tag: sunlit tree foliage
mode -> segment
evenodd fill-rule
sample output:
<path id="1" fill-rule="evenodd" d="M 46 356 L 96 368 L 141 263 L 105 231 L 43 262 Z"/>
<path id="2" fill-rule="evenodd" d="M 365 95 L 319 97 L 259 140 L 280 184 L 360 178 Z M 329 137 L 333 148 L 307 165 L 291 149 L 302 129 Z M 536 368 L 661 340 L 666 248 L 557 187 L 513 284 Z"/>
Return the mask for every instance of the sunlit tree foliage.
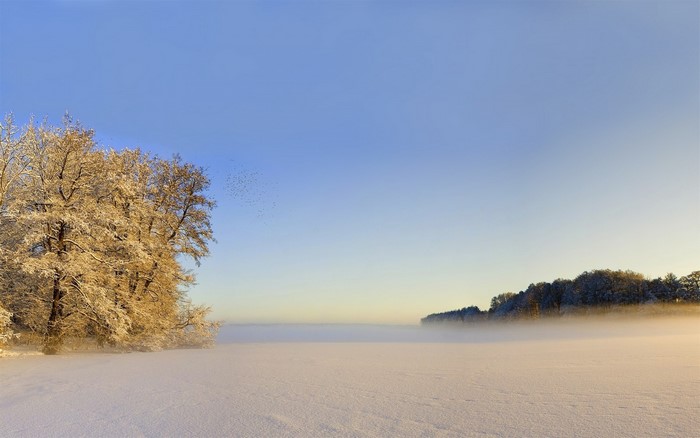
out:
<path id="1" fill-rule="evenodd" d="M 187 256 L 198 262 L 208 254 L 208 244 L 213 238 L 209 215 L 215 203 L 205 195 L 210 182 L 202 170 L 176 156 L 166 161 L 139 150 L 103 150 L 96 145 L 93 132 L 67 118 L 60 128 L 32 124 L 19 130 L 8 117 L 1 127 L 0 150 L 0 301 L 8 307 L 17 326 L 42 336 L 44 352 L 51 354 L 60 351 L 66 338 L 95 338 L 99 343 L 125 348 L 152 350 L 177 345 L 185 340 L 188 345 L 211 343 L 217 325 L 206 321 L 207 308 L 192 306 L 184 290 L 194 281 L 180 263 L 179 256 Z"/>
<path id="2" fill-rule="evenodd" d="M 551 283 L 545 282 L 530 285 L 526 290 L 516 293 L 506 292 L 492 298 L 488 315 L 490 319 L 534 318 L 550 315 L 559 315 L 566 312 L 589 308 L 598 310 L 634 304 L 661 303 L 700 303 L 700 271 L 696 271 L 680 278 L 671 273 L 662 278 L 648 280 L 641 274 L 632 271 L 594 270 L 584 272 L 573 280 L 557 279 Z M 432 314 L 422 319 L 423 323 L 451 321 L 465 322 L 463 310 L 475 308 L 471 307 L 460 310 Z"/>

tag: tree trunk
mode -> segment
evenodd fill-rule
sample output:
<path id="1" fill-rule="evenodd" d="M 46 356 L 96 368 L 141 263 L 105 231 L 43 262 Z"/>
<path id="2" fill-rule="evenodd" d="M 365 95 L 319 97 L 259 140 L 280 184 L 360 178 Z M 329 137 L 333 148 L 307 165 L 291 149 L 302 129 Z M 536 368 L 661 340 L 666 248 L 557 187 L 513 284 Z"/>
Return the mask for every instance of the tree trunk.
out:
<path id="1" fill-rule="evenodd" d="M 54 273 L 53 288 L 51 311 L 47 325 L 47 331 L 44 341 L 43 352 L 46 354 L 56 354 L 60 351 L 62 344 L 62 327 L 63 307 L 61 300 L 63 297 L 63 293 L 60 286 L 61 274 L 57 269 Z"/>

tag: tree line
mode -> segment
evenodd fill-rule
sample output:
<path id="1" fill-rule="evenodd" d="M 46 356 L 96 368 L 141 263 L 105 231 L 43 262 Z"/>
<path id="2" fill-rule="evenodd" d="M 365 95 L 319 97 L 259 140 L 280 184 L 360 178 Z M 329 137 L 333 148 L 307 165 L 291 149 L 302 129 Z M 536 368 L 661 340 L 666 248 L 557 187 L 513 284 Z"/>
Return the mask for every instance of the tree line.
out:
<path id="1" fill-rule="evenodd" d="M 551 282 L 542 282 L 529 285 L 527 289 L 518 293 L 506 292 L 493 297 L 488 311 L 482 310 L 475 306 L 444 312 L 431 314 L 421 319 L 421 323 L 458 322 L 466 322 L 490 319 L 537 318 L 544 316 L 560 315 L 566 311 L 584 308 L 593 308 L 604 309 L 616 306 L 651 303 L 700 303 L 700 271 L 695 271 L 680 278 L 671 273 L 662 278 L 646 279 L 642 274 L 630 271 L 604 269 L 584 272 L 572 280 L 566 279 L 558 279 Z"/>
<path id="2" fill-rule="evenodd" d="M 61 128 L 31 123 L 21 128 L 16 126 L 10 116 L 0 123 L 0 343 L 9 341 L 17 331 L 36 335 L 45 353 L 54 354 L 62 350 L 67 339 L 95 339 L 99 345 L 110 345 L 125 349 L 151 350 L 181 345 L 207 345 L 213 341 L 217 325 L 206 320 L 209 308 L 191 304 L 186 291 L 195 279 L 182 265 L 183 257 L 189 257 L 197 263 L 209 253 L 208 245 L 213 239 L 209 214 L 216 204 L 205 194 L 210 183 L 202 168 L 183 161 L 179 156 L 163 159 L 138 149 L 113 150 L 98 147 L 92 131 L 67 118 Z"/>

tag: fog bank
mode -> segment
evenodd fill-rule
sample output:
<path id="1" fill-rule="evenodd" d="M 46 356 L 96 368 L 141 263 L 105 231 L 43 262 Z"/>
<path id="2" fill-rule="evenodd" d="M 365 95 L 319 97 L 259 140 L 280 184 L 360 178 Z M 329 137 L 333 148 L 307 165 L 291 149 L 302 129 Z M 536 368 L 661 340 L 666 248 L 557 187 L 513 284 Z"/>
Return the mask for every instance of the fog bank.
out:
<path id="1" fill-rule="evenodd" d="M 700 314 L 690 313 L 676 316 L 661 315 L 633 316 L 616 314 L 587 316 L 578 316 L 518 321 L 483 321 L 471 323 L 452 323 L 423 325 L 329 324 L 231 324 L 222 326 L 217 340 L 218 344 L 242 343 L 333 342 L 386 343 L 470 343 L 505 342 L 534 340 L 579 339 L 608 337 L 659 336 L 696 331 L 693 322 L 700 324 Z"/>
<path id="2" fill-rule="evenodd" d="M 651 319 L 615 321 L 573 321 L 452 328 L 349 326 L 226 326 L 221 333 L 219 346 L 206 350 L 173 350 L 154 353 L 108 354 L 82 353 L 59 356 L 29 356 L 0 359 L 0 436 L 24 437 L 47 436 L 69 437 L 82 436 L 127 437 L 135 436 L 232 437 L 504 437 L 541 436 L 574 437 L 700 437 L 700 335 L 697 318 Z"/>

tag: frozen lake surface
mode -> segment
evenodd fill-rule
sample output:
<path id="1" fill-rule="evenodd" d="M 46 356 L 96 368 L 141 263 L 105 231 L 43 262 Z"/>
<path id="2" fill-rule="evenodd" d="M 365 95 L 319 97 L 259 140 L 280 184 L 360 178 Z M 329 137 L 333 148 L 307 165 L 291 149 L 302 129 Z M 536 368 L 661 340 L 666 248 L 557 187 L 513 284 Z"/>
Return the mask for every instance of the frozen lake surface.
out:
<path id="1" fill-rule="evenodd" d="M 237 437 L 418 436 L 572 436 L 688 437 L 700 435 L 700 321 L 696 318 L 660 318 L 632 320 L 559 321 L 548 323 L 470 327 L 457 329 L 386 326 L 272 325 L 224 326 L 216 349 L 124 354 L 71 353 L 60 356 L 26 356 L 0 359 L 0 436 L 23 437 L 48 436 L 233 436 Z"/>

